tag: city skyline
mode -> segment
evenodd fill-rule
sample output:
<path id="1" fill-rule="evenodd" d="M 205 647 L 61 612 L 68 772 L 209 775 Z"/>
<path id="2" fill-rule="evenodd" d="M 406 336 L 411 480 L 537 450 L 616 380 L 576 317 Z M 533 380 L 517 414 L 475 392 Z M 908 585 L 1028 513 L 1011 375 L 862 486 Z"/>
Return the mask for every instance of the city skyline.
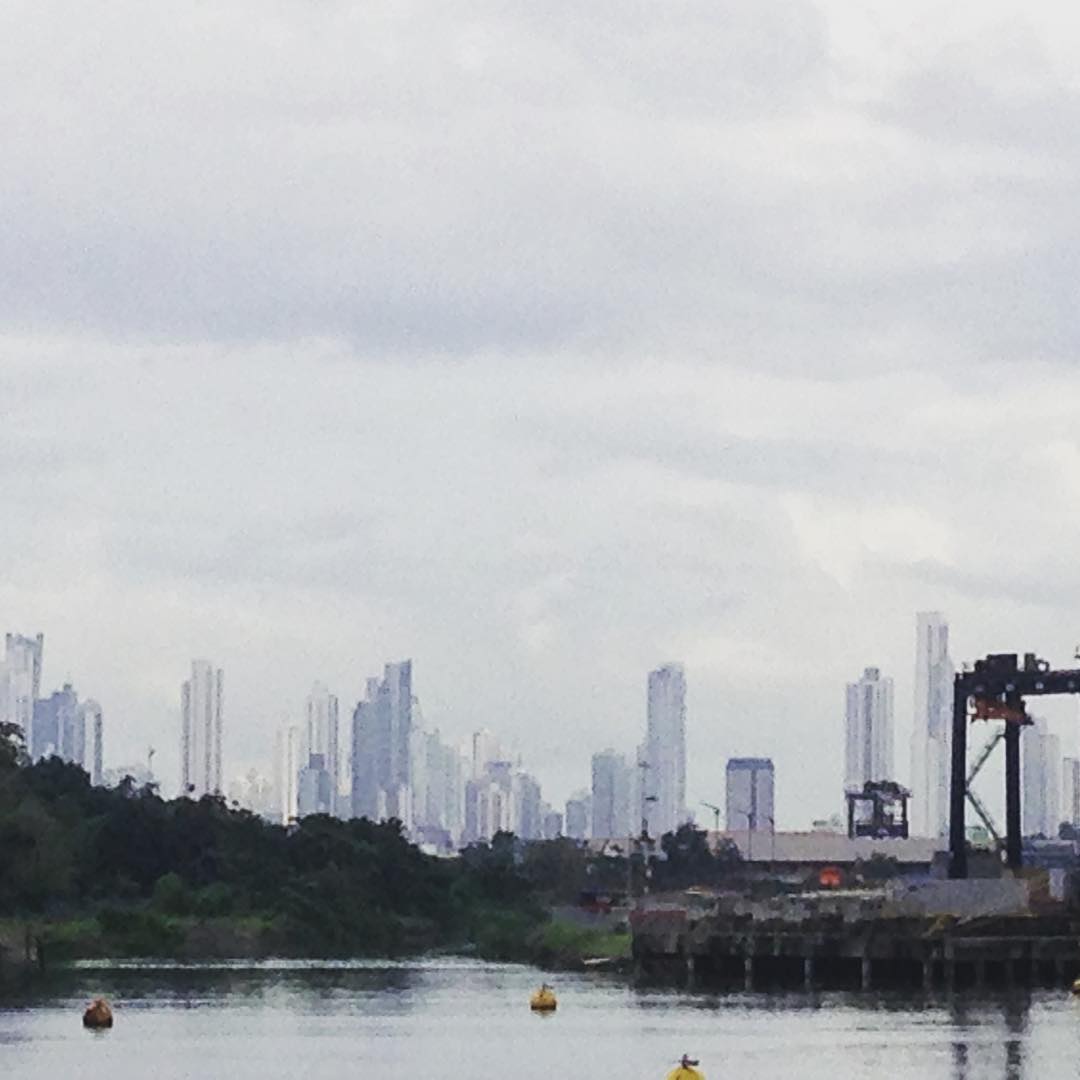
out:
<path id="1" fill-rule="evenodd" d="M 44 7 L 9 27 L 16 64 L 0 70 L 15 125 L 6 196 L 18 239 L 0 253 L 10 285 L 0 306 L 0 489 L 4 626 L 48 632 L 46 692 L 70 682 L 104 707 L 108 762 L 146 765 L 171 782 L 180 775 L 178 683 L 191 656 L 210 656 L 228 675 L 225 757 L 233 773 L 270 769 L 269 734 L 284 718 L 298 724 L 312 679 L 339 696 L 342 725 L 387 657 L 413 656 L 424 671 L 426 710 L 448 738 L 484 725 L 504 733 L 559 798 L 589 784 L 587 756 L 575 744 L 633 750 L 643 673 L 675 657 L 692 678 L 687 804 L 724 798 L 713 762 L 767 752 L 778 768 L 777 815 L 791 823 L 830 813 L 843 780 L 842 686 L 871 664 L 895 679 L 897 770 L 907 780 L 913 708 L 912 613 L 947 611 L 953 661 L 1031 649 L 1063 662 L 1079 641 L 1080 574 L 1069 557 L 1080 535 L 1080 372 L 1069 283 L 1077 164 L 1060 132 L 1073 111 L 1072 64 L 1080 28 L 1063 6 L 972 5 L 937 22 L 906 5 L 810 4 L 793 15 L 697 5 L 681 30 L 659 5 L 638 5 L 615 21 L 490 6 L 464 27 L 448 7 L 400 22 L 351 5 L 286 6 L 269 22 L 243 2 L 212 24 L 160 25 L 148 8 L 125 10 L 131 33 L 101 37 L 90 10 Z M 991 477 L 994 505 L 1031 504 L 1030 492 L 1050 485 L 1057 497 L 1024 507 L 1024 542 L 985 521 Z M 110 92 L 72 98 L 71 86 L 97 86 L 106 65 Z M 403 25 L 418 64 L 398 60 Z M 58 39 L 103 47 L 77 47 L 55 64 Z M 1066 706 L 1046 714 L 1067 735 Z M 166 66 L 128 62 L 131 49 Z"/>
<path id="2" fill-rule="evenodd" d="M 272 728 L 270 752 L 260 755 L 260 764 L 253 769 L 250 762 L 225 761 L 224 768 L 215 760 L 210 771 L 221 775 L 220 790 L 254 808 L 264 805 L 272 792 L 278 809 L 275 813 L 284 820 L 323 805 L 339 813 L 349 813 L 352 805 L 352 751 L 346 744 L 351 737 L 351 725 L 340 729 L 337 741 L 330 739 L 328 734 L 337 715 L 337 695 L 330 693 L 325 684 L 317 680 L 312 683 L 296 722 L 283 724 L 276 730 L 289 732 L 284 745 L 291 747 L 292 774 L 296 777 L 289 792 L 280 792 L 282 742 Z M 464 807 L 448 810 L 448 777 L 445 773 L 445 761 L 452 757 L 464 774 L 474 775 L 479 762 L 502 756 L 499 735 L 481 727 L 467 736 L 451 735 L 449 743 L 440 739 L 438 722 L 431 731 L 423 722 L 414 728 L 409 717 L 420 705 L 411 688 L 411 661 L 385 664 L 383 679 L 366 679 L 367 698 L 360 701 L 358 709 L 377 701 L 380 693 L 384 695 L 384 718 L 387 754 L 394 743 L 408 742 L 406 772 L 417 761 L 424 774 L 413 779 L 403 820 L 412 822 L 417 804 L 422 807 L 416 821 L 424 820 L 441 829 L 449 819 L 464 816 Z M 686 676 L 681 664 L 666 664 L 650 672 L 647 680 L 645 740 L 639 742 L 636 751 L 625 755 L 620 751 L 593 751 L 593 759 L 612 752 L 623 759 L 634 815 L 640 812 L 642 771 L 639 764 L 647 758 L 649 716 L 661 715 L 656 703 L 670 697 L 676 707 L 668 715 L 676 718 L 685 734 L 686 716 L 685 710 Z M 118 777 L 117 757 L 112 758 L 107 769 L 102 758 L 102 711 L 97 702 L 90 700 L 80 704 L 79 721 L 80 742 L 78 751 L 73 752 L 69 745 L 63 755 L 82 763 L 95 777 Z M 925 690 L 918 676 L 924 664 L 919 650 L 929 641 L 927 630 L 931 628 L 939 651 L 948 666 L 948 623 L 941 611 L 916 612 L 915 689 L 924 695 L 915 699 L 915 715 L 925 706 Z M 546 815 L 562 814 L 566 808 L 558 784 L 544 786 L 544 799 L 536 804 L 529 826 L 543 833 Z M 31 656 L 30 670 L 36 666 L 40 679 L 42 638 L 9 633 L 25 670 L 27 656 Z M 1063 760 L 1069 758 L 1059 747 L 1056 759 L 1053 802 L 1063 810 L 1069 780 L 1062 772 Z M 587 797 L 585 835 L 594 835 L 597 826 L 594 802 L 596 772 L 594 767 L 592 779 L 593 792 L 585 791 Z M 853 687 L 869 682 L 887 688 L 891 680 L 877 669 L 867 667 L 859 684 L 849 685 L 849 699 Z M 702 825 L 709 823 L 699 800 L 683 808 L 683 819 L 696 818 Z M 324 800 L 305 803 L 299 797 L 300 787 L 305 781 L 310 791 L 325 789 L 328 793 Z M 310 758 L 314 752 L 320 755 L 315 772 L 326 773 L 325 781 L 309 775 L 306 781 L 298 774 L 312 765 Z M 378 816 L 390 816 L 390 796 L 385 790 L 372 812 Z M 714 771 L 701 787 L 715 799 L 721 786 Z M 881 761 L 888 762 L 888 744 L 896 738 L 876 738 L 875 745 Z M 777 810 L 774 816 L 782 827 L 806 827 L 807 817 L 786 823 Z M 143 762 L 123 766 L 137 778 L 148 776 Z M 659 695 L 656 690 L 673 676 L 676 688 L 672 695 L 666 688 Z M 205 662 L 194 661 L 193 676 L 197 679 L 200 668 L 213 669 Z M 407 702 L 403 721 L 387 721 Z M 521 791 L 515 788 L 516 811 L 505 810 L 507 814 L 520 813 Z M 340 763 L 336 771 L 332 767 L 333 749 L 336 745 Z M 633 742 L 636 734 L 631 726 L 625 733 L 624 742 Z M 666 831 L 655 819 L 650 825 L 650 832 Z M 1060 747 L 1070 747 L 1068 734 L 1062 739 L 1055 735 Z M 913 765 L 916 730 L 913 725 L 911 736 Z M 222 675 L 219 670 L 212 673 L 219 689 Z M 527 772 L 523 774 L 526 784 L 534 782 Z M 911 783 L 902 773 L 897 773 L 902 782 Z M 162 791 L 171 793 L 166 779 Z M 42 706 L 48 705 L 48 698 L 42 698 Z M 53 721 L 58 733 L 62 725 Z M 845 720 L 850 736 L 852 725 Z M 66 684 L 62 693 L 72 692 Z M 219 692 L 211 684 L 211 694 Z M 157 752 L 150 746 L 151 757 Z M 759 744 L 758 750 L 770 748 Z M 587 767 L 584 778 L 589 782 Z M 414 746 L 415 738 L 423 740 Z M 671 745 L 677 752 L 677 741 Z"/>

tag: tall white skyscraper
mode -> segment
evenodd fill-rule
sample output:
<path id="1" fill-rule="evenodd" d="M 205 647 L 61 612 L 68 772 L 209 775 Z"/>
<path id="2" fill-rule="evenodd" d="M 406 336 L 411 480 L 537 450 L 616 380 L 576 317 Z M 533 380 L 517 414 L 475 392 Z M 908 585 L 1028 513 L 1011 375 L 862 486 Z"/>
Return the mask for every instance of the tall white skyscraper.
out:
<path id="1" fill-rule="evenodd" d="M 726 827 L 728 831 L 762 832 L 775 833 L 774 804 L 775 775 L 773 761 L 767 758 L 733 758 L 728 760 L 726 768 Z"/>
<path id="2" fill-rule="evenodd" d="M 90 775 L 92 785 L 99 786 L 103 783 L 103 713 L 100 704 L 93 699 L 89 699 L 82 704 L 81 708 L 84 727 L 91 741 L 90 760 L 82 762 Z"/>
<path id="3" fill-rule="evenodd" d="M 208 661 L 196 660 L 192 664 L 192 678 L 182 684 L 181 755 L 181 794 L 197 799 L 206 794 L 222 794 L 223 671 L 214 668 Z"/>
<path id="4" fill-rule="evenodd" d="M 323 760 L 323 767 L 332 780 L 331 812 L 336 811 L 337 795 L 341 783 L 339 747 L 339 709 L 337 697 L 329 692 L 325 686 L 316 682 L 305 702 L 306 728 L 305 760 L 312 755 L 320 755 Z"/>
<path id="5" fill-rule="evenodd" d="M 1033 724 L 1023 731 L 1021 739 L 1022 761 L 1022 833 L 1026 836 L 1042 835 L 1047 838 L 1056 838 L 1063 818 L 1060 803 L 1060 783 L 1062 775 L 1062 760 L 1059 737 L 1050 732 L 1046 719 L 1035 718 Z"/>
<path id="6" fill-rule="evenodd" d="M 299 817 L 299 797 L 298 786 L 301 763 L 301 741 L 299 728 L 286 723 L 279 728 L 275 737 L 275 751 L 273 783 L 276 805 L 276 818 L 282 825 L 287 825 Z"/>
<path id="7" fill-rule="evenodd" d="M 894 780 L 894 749 L 893 680 L 882 676 L 878 668 L 868 666 L 858 682 L 848 684 L 846 698 L 846 722 L 845 791 L 861 790 L 867 781 Z"/>
<path id="8" fill-rule="evenodd" d="M 916 617 L 916 656 L 914 710 L 911 750 L 911 826 L 913 834 L 934 837 L 947 836 L 949 822 L 950 758 L 954 669 L 949 654 L 948 625 L 941 612 L 919 612 Z"/>
<path id="9" fill-rule="evenodd" d="M 686 682 L 683 667 L 672 662 L 649 673 L 647 688 L 647 725 L 645 747 L 647 768 L 644 785 L 645 812 L 651 836 L 655 838 L 672 831 L 687 820 L 686 799 L 686 757 L 685 734 L 686 710 L 685 702 Z"/>
<path id="10" fill-rule="evenodd" d="M 28 750 L 33 744 L 33 714 L 35 701 L 39 698 L 43 655 L 43 634 L 38 634 L 33 638 L 7 632 L 5 640 L 5 656 L 0 665 L 0 722 L 17 724 L 22 731 Z"/>

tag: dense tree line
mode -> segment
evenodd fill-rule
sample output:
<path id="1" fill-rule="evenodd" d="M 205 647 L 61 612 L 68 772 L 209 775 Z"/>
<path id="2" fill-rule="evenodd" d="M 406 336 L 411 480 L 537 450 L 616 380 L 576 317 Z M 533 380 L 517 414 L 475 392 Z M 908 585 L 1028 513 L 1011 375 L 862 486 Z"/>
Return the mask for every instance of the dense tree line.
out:
<path id="1" fill-rule="evenodd" d="M 590 856 L 572 841 L 558 840 L 525 845 L 507 833 L 466 849 L 458 860 L 427 856 L 405 838 L 398 823 L 311 816 L 285 829 L 215 798 L 163 800 L 152 787 L 136 787 L 130 780 L 114 788 L 93 787 L 84 770 L 55 758 L 30 764 L 25 760 L 18 728 L 0 729 L 0 916 L 31 917 L 49 924 L 92 920 L 109 948 L 140 952 L 179 951 L 185 931 L 193 922 L 248 923 L 261 930 L 264 949 L 307 954 L 385 954 L 427 947 L 474 947 L 489 955 L 515 956 L 553 903 L 572 903 L 588 888 L 618 890 L 627 879 L 626 857 Z M 726 860 L 713 857 L 698 830 L 686 829 L 665 839 L 658 886 L 701 882 L 723 872 Z"/>

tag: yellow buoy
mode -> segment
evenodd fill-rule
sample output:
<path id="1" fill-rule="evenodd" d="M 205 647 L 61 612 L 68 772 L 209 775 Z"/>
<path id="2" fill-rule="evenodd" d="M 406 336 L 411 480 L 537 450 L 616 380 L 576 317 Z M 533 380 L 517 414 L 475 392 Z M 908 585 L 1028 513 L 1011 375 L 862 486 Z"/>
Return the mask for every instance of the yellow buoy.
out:
<path id="1" fill-rule="evenodd" d="M 1071 993 L 1075 995 L 1080 995 L 1080 977 L 1071 984 Z"/>
<path id="2" fill-rule="evenodd" d="M 557 1007 L 557 999 L 551 987 L 544 983 L 540 988 L 531 995 L 530 1000 L 530 1007 L 533 1011 L 542 1012 L 549 1012 L 554 1011 Z"/>
<path id="3" fill-rule="evenodd" d="M 83 1023 L 85 1027 L 95 1029 L 111 1028 L 113 1024 L 113 1014 L 109 1005 L 103 998 L 94 1000 L 85 1010 L 83 1016 Z"/>

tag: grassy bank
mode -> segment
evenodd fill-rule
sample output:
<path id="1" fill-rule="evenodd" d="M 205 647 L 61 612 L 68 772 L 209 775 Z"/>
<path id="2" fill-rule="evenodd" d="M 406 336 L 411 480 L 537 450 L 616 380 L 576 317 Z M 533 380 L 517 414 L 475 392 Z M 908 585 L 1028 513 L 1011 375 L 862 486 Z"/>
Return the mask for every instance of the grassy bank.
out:
<path id="1" fill-rule="evenodd" d="M 94 916 L 49 922 L 36 929 L 47 966 L 76 959 L 164 957 L 179 959 L 254 958 L 290 954 L 281 920 L 256 916 L 226 917 L 206 919 L 187 916 L 164 915 L 153 911 L 106 912 Z"/>
<path id="2" fill-rule="evenodd" d="M 423 926 L 413 928 L 412 940 L 401 938 L 401 948 L 373 951 L 310 949 L 302 936 L 297 937 L 286 918 L 266 916 L 231 916 L 211 918 L 166 914 L 151 909 L 105 910 L 92 915 L 58 920 L 11 921 L 3 926 L 11 957 L 30 939 L 40 951 L 46 968 L 76 960 L 118 958 L 165 958 L 183 960 L 235 959 L 260 959 L 272 957 L 319 957 L 396 956 L 419 955 L 432 949 L 490 959 L 530 963 L 552 970 L 581 970 L 590 966 L 589 961 L 618 970 L 630 959 L 630 933 L 578 925 L 540 913 L 515 910 L 487 910 L 468 933 L 451 942 L 426 942 Z"/>
<path id="3" fill-rule="evenodd" d="M 544 916 L 539 918 L 520 912 L 504 912 L 486 919 L 468 947 L 483 958 L 531 963 L 552 970 L 581 970 L 590 966 L 589 961 L 620 969 L 628 963 L 631 955 L 631 936 L 628 931 L 586 926 L 562 919 Z"/>
<path id="4" fill-rule="evenodd" d="M 631 937 L 630 932 L 583 926 L 553 919 L 534 931 L 528 941 L 531 962 L 555 970 L 575 970 L 589 966 L 588 961 L 604 962 L 605 966 L 621 968 L 629 962 L 631 955 Z"/>

